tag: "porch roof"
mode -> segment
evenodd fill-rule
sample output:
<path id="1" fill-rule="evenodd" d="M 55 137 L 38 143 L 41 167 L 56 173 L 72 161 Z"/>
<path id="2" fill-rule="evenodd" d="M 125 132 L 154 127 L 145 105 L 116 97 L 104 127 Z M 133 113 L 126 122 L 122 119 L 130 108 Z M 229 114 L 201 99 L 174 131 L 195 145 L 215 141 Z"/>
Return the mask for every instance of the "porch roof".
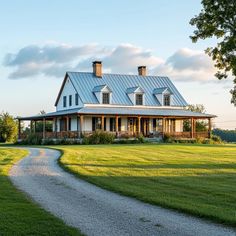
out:
<path id="1" fill-rule="evenodd" d="M 188 110 L 180 109 L 167 109 L 161 108 L 163 109 L 151 108 L 141 108 L 119 107 L 81 107 L 83 108 L 78 108 L 74 109 L 58 111 L 44 114 L 40 115 L 25 117 L 17 117 L 17 119 L 22 120 L 39 120 L 45 118 L 51 118 L 60 116 L 71 115 L 77 115 L 81 114 L 88 115 L 117 115 L 138 116 L 153 116 L 174 117 L 183 117 L 208 118 L 212 118 L 216 117 L 215 115 L 202 113 L 194 112 Z"/>

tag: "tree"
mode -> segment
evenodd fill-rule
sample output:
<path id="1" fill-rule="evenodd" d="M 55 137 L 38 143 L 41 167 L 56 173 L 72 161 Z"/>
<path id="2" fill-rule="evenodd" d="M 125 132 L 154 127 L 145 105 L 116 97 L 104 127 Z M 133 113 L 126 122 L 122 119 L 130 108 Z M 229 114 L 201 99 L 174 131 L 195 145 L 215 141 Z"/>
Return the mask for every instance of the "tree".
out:
<path id="1" fill-rule="evenodd" d="M 201 104 L 198 104 L 194 105 L 190 105 L 186 108 L 189 110 L 193 112 L 195 112 L 204 113 L 205 111 L 205 107 Z M 199 120 L 197 121 L 196 122 L 196 131 L 198 132 L 205 131 L 207 130 L 207 126 L 206 122 Z M 184 131 L 190 131 L 191 129 L 191 125 L 189 120 L 184 120 L 183 127 Z"/>
<path id="2" fill-rule="evenodd" d="M 10 114 L 6 112 L 7 113 L 1 113 L 0 116 L 0 142 L 11 142 L 16 140 L 17 134 L 17 123 L 12 116 L 8 115 Z"/>
<path id="3" fill-rule="evenodd" d="M 236 107 L 236 0 L 202 0 L 203 9 L 201 11 L 198 16 L 196 16 L 190 20 L 190 24 L 197 28 L 190 37 L 194 43 L 201 39 L 216 37 L 218 41 L 217 45 L 214 47 L 208 47 L 205 51 L 213 60 L 215 62 L 215 66 L 218 70 L 215 76 L 220 80 L 229 76 L 232 72 L 234 85 L 230 92 L 232 95 L 231 101 Z"/>

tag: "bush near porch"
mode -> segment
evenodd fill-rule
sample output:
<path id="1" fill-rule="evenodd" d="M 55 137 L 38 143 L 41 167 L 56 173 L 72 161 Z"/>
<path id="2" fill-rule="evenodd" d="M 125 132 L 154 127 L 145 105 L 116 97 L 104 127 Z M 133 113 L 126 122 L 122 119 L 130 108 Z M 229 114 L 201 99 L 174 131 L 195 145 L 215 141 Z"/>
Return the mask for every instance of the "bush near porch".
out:
<path id="1" fill-rule="evenodd" d="M 157 145 L 151 144 L 142 144 L 138 145 L 120 145 L 78 146 L 57 146 L 63 153 L 60 163 L 63 168 L 88 181 L 101 187 L 153 204 L 171 208 L 216 221 L 226 224 L 236 226 L 236 184 L 236 145 L 205 145 L 161 144 Z"/>

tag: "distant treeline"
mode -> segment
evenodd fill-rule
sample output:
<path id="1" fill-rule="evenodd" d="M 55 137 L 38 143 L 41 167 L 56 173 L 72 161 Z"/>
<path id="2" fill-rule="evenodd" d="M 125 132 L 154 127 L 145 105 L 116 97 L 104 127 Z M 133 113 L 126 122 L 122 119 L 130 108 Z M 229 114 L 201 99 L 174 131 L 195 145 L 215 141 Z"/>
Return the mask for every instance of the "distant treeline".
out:
<path id="1" fill-rule="evenodd" d="M 236 130 L 225 130 L 219 129 L 215 129 L 211 132 L 215 135 L 220 136 L 223 141 L 230 142 L 236 142 Z"/>

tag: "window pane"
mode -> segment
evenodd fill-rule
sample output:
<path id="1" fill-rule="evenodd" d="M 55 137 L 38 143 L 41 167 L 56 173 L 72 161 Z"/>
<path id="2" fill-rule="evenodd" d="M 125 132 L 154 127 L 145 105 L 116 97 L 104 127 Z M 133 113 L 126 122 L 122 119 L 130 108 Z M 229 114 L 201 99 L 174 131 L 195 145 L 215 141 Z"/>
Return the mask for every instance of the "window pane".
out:
<path id="1" fill-rule="evenodd" d="M 72 95 L 69 95 L 69 106 L 72 106 Z"/>
<path id="2" fill-rule="evenodd" d="M 78 105 L 79 103 L 79 98 L 77 92 L 75 95 L 75 105 Z"/>
<path id="3" fill-rule="evenodd" d="M 63 97 L 63 107 L 66 107 L 66 102 L 67 104 L 66 98 L 68 97 L 64 96 Z"/>
<path id="4" fill-rule="evenodd" d="M 143 94 L 136 94 L 136 105 L 143 105 Z"/>
<path id="5" fill-rule="evenodd" d="M 168 94 L 164 95 L 164 106 L 170 106 L 170 96 L 171 95 Z"/>
<path id="6" fill-rule="evenodd" d="M 102 96 L 102 103 L 105 104 L 109 104 L 109 95 L 111 94 L 107 93 L 103 93 Z"/>

